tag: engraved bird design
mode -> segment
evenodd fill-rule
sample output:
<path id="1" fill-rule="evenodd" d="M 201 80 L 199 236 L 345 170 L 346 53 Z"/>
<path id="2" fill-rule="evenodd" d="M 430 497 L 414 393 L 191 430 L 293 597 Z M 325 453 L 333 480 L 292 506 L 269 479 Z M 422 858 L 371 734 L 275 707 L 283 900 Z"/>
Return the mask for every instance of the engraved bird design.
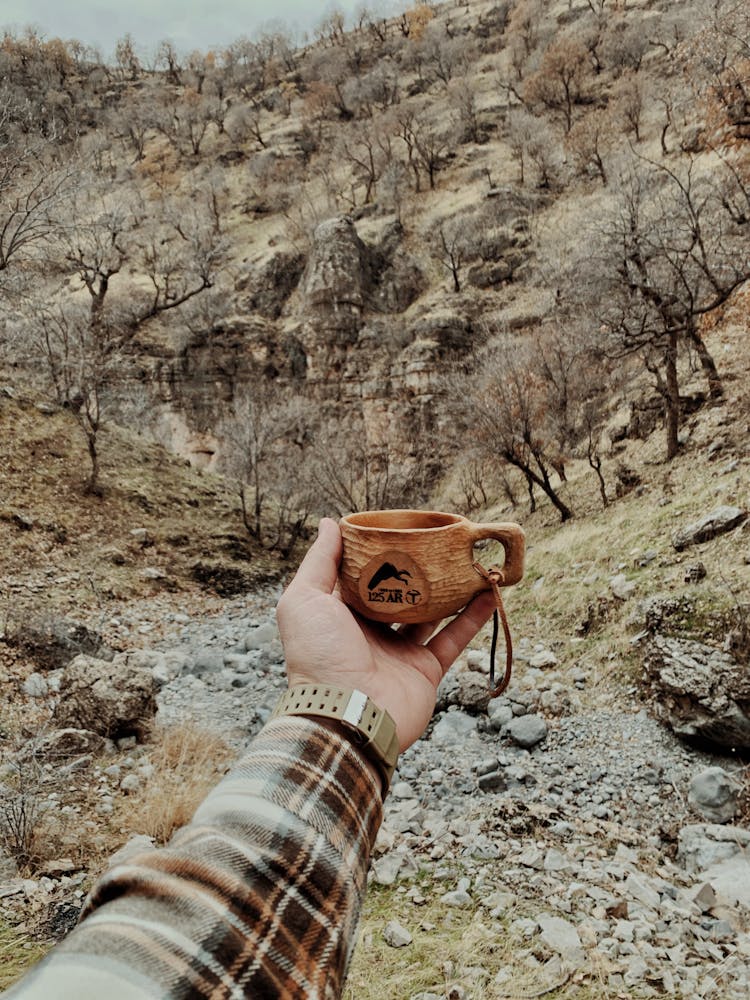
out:
<path id="1" fill-rule="evenodd" d="M 382 583 L 390 579 L 394 579 L 405 584 L 410 582 L 409 579 L 412 574 L 407 570 L 398 570 L 396 566 L 386 561 L 374 574 L 368 584 L 368 589 L 373 590 Z"/>

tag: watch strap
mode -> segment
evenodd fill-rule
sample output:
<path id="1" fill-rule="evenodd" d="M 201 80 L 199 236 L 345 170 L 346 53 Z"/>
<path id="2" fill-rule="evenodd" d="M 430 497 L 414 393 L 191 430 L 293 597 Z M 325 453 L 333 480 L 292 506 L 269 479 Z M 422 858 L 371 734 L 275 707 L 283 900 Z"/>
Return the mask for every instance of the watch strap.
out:
<path id="1" fill-rule="evenodd" d="M 385 792 L 388 788 L 398 760 L 399 744 L 395 722 L 387 711 L 376 706 L 366 694 L 356 689 L 349 689 L 321 684 L 304 684 L 290 687 L 281 698 L 273 711 L 271 719 L 283 715 L 315 716 L 338 721 L 353 734 L 355 744 L 368 759 L 376 765 L 383 779 Z"/>

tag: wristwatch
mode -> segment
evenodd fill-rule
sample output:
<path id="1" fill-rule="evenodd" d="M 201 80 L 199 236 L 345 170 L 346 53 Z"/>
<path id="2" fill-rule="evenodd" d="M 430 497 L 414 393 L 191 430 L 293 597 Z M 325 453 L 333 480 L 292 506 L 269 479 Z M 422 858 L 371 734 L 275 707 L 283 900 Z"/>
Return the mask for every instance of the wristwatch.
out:
<path id="1" fill-rule="evenodd" d="M 355 745 L 377 768 L 383 780 L 383 791 L 387 793 L 397 762 L 399 746 L 395 722 L 387 711 L 378 707 L 362 691 L 336 687 L 328 685 L 304 684 L 290 687 L 277 704 L 271 716 L 292 715 L 319 717 L 338 721 L 348 730 Z"/>

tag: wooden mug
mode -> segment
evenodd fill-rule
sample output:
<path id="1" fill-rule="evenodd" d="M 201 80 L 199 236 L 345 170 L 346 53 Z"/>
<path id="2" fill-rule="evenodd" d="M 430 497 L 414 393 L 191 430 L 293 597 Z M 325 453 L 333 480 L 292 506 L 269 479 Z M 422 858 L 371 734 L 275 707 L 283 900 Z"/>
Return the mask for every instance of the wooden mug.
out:
<path id="1" fill-rule="evenodd" d="M 349 606 L 371 620 L 392 623 L 414 623 L 436 621 L 457 613 L 477 594 L 492 585 L 474 567 L 473 545 L 482 539 L 494 539 L 502 543 L 505 553 L 501 587 L 518 583 L 523 574 L 525 545 L 523 528 L 514 523 L 494 523 L 476 524 L 459 515 L 429 511 L 407 510 L 386 510 L 355 513 L 342 518 L 340 524 L 343 540 L 343 554 L 339 577 L 342 597 Z"/>

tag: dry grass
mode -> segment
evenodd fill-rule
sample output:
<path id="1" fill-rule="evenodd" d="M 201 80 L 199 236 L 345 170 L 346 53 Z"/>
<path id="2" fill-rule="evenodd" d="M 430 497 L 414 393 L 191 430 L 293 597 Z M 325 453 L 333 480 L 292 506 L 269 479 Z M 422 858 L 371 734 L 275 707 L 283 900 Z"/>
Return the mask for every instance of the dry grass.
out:
<path id="1" fill-rule="evenodd" d="M 638 600 L 660 593 L 689 599 L 695 610 L 679 624 L 679 631 L 689 637 L 721 642 L 750 591 L 750 525 L 679 553 L 672 547 L 671 534 L 721 504 L 734 504 L 747 509 L 750 495 L 750 469 L 742 460 L 735 470 L 727 472 L 731 451 L 710 463 L 704 459 L 705 439 L 692 440 L 685 452 L 669 464 L 662 462 L 662 437 L 658 433 L 646 442 L 629 442 L 625 452 L 608 461 L 607 480 L 613 483 L 615 462 L 623 460 L 642 475 L 642 489 L 615 500 L 605 510 L 600 506 L 593 477 L 583 462 L 570 465 L 570 481 L 563 492 L 577 516 L 562 526 L 548 503 L 540 503 L 537 513 L 529 517 L 517 512 L 527 533 L 526 578 L 507 594 L 506 605 L 516 641 L 522 637 L 553 647 L 563 667 L 582 666 L 590 673 L 590 684 L 632 683 L 639 655 L 629 641 L 639 629 L 634 617 Z M 615 599 L 609 587 L 610 578 L 621 573 L 636 586 L 632 597 L 625 602 Z M 700 583 L 685 583 L 685 566 L 703 560 L 708 574 Z M 514 520 L 514 514 L 500 508 L 471 516 L 476 520 Z M 585 634 L 578 632 L 592 605 L 604 612 Z M 488 564 L 503 553 L 488 550 L 479 557 Z M 656 555 L 645 567 L 638 562 L 646 552 Z M 741 401 L 740 394 L 727 405 L 730 414 Z"/>
<path id="2" fill-rule="evenodd" d="M 185 722 L 156 731 L 149 756 L 155 770 L 139 792 L 120 801 L 115 822 L 125 827 L 129 833 L 140 833 L 153 837 L 157 844 L 165 844 L 176 830 L 190 821 L 197 807 L 219 778 L 235 755 L 218 735 L 202 730 L 195 723 Z"/>
<path id="3" fill-rule="evenodd" d="M 574 997 L 578 1000 L 616 1000 L 621 991 L 606 984 L 611 969 L 605 958 L 596 951 L 591 952 L 580 972 L 568 973 L 547 948 L 536 939 L 532 944 L 510 933 L 508 927 L 510 920 L 523 914 L 514 910 L 501 921 L 493 918 L 479 906 L 458 910 L 450 908 L 435 898 L 417 907 L 401 887 L 388 888 L 371 886 L 366 900 L 359 940 L 344 993 L 344 1000 L 408 1000 L 417 993 L 428 992 L 443 997 L 462 995 L 468 1000 L 528 1000 L 543 996 L 552 1000 Z M 383 930 L 388 921 L 396 919 L 410 930 L 414 938 L 410 945 L 397 949 L 387 946 L 383 938 Z M 447 887 L 423 881 L 418 886 L 423 896 L 442 893 Z M 452 988 L 461 986 L 466 993 L 452 994 Z M 632 990 L 627 996 L 635 998 L 642 994 Z"/>
<path id="4" fill-rule="evenodd" d="M 0 536 L 6 597 L 0 605 L 0 629 L 9 615 L 13 620 L 41 614 L 65 613 L 80 619 L 86 611 L 103 610 L 114 603 L 158 594 L 168 600 L 171 593 L 200 591 L 192 574 L 196 562 L 228 565 L 247 575 L 248 586 L 280 571 L 280 563 L 252 543 L 242 525 L 238 502 L 222 479 L 188 467 L 185 462 L 130 430 L 109 425 L 100 433 L 103 497 L 92 497 L 83 493 L 87 462 L 84 440 L 71 415 L 61 410 L 44 416 L 36 409 L 34 393 L 19 394 L 16 400 L 0 400 L 0 417 L 5 431 L 0 442 L 0 479 L 4 485 L 0 502 Z M 147 530 L 150 544 L 143 546 L 130 532 L 139 527 Z M 143 574 L 147 568 L 159 569 L 165 576 L 155 580 Z"/>

